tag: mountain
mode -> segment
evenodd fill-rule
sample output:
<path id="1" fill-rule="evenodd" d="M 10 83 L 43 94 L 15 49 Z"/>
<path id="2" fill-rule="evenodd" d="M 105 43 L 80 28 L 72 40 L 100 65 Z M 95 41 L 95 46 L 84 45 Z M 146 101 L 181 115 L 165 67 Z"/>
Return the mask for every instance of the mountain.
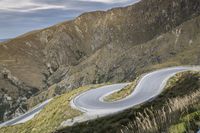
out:
<path id="1" fill-rule="evenodd" d="M 199 16 L 200 12 L 200 2 L 196 0 L 142 0 L 141 2 L 127 7 L 113 9 L 106 11 L 100 11 L 85 13 L 73 20 L 61 23 L 48 28 L 30 32 L 19 37 L 0 43 L 0 82 L 1 86 L 0 93 L 1 102 L 0 107 L 0 116 L 1 120 L 9 119 L 26 111 L 32 106 L 40 102 L 46 98 L 61 94 L 65 92 L 83 85 L 107 82 L 117 82 L 133 80 L 139 74 L 161 67 L 179 65 L 191 65 L 200 64 L 199 30 L 200 20 Z M 54 93 L 44 95 L 42 92 L 49 92 L 54 85 Z"/>
<path id="2" fill-rule="evenodd" d="M 0 39 L 0 42 L 4 42 L 5 41 L 9 39 Z"/>

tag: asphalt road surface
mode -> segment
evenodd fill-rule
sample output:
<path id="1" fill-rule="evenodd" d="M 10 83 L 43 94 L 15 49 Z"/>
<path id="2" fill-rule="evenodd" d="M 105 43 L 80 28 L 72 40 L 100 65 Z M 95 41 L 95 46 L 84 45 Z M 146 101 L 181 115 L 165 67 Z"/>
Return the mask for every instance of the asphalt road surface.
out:
<path id="1" fill-rule="evenodd" d="M 50 99 L 42 103 L 26 113 L 20 116 L 6 122 L 0 124 L 0 127 L 6 126 L 17 125 L 15 124 L 25 123 L 25 122 L 30 120 L 44 108 L 52 99 Z"/>
<path id="2" fill-rule="evenodd" d="M 162 92 L 165 85 L 168 79 L 174 75 L 179 72 L 185 71 L 194 69 L 192 68 L 194 67 L 171 67 L 173 68 L 168 68 L 155 71 L 148 74 L 143 77 L 139 82 L 132 94 L 125 98 L 124 99 L 113 102 L 106 102 L 103 100 L 105 96 L 117 91 L 118 91 L 127 85 L 127 83 L 117 84 L 105 86 L 85 92 L 74 98 L 72 102 L 72 106 L 84 112 L 91 114 L 99 114 L 114 113 L 118 111 L 122 111 L 123 110 L 148 101 L 151 100 L 157 96 Z"/>

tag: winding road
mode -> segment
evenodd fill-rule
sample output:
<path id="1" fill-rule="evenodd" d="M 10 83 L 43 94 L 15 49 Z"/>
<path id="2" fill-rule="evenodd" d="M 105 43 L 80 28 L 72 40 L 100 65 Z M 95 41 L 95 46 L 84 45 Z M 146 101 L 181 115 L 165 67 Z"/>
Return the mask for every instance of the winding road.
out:
<path id="1" fill-rule="evenodd" d="M 97 115 L 114 113 L 120 111 L 124 110 L 148 101 L 154 98 L 160 94 L 163 90 L 168 79 L 177 73 L 180 72 L 194 69 L 194 67 L 171 67 L 173 68 L 168 68 L 155 71 L 148 74 L 143 77 L 138 84 L 132 94 L 125 98 L 124 99 L 113 102 L 107 102 L 103 100 L 106 96 L 114 92 L 118 91 L 127 85 L 128 83 L 117 84 L 105 86 L 96 89 L 90 90 L 81 94 L 72 100 L 71 104 L 73 107 L 89 114 L 97 114 Z"/>
<path id="2" fill-rule="evenodd" d="M 72 107 L 79 110 L 83 112 L 85 112 L 85 116 L 82 116 L 67 120 L 67 121 L 63 122 L 63 125 L 71 125 L 75 123 L 76 122 L 81 122 L 89 119 L 93 119 L 98 118 L 95 116 L 104 116 L 109 114 L 118 112 L 132 107 L 148 101 L 153 99 L 160 94 L 163 90 L 166 83 L 168 79 L 174 75 L 179 72 L 190 70 L 200 70 L 199 68 L 195 67 L 171 67 L 173 68 L 168 68 L 155 71 L 148 74 L 142 77 L 132 94 L 125 98 L 114 102 L 108 102 L 104 101 L 104 98 L 108 95 L 120 90 L 130 83 L 128 83 L 115 84 L 111 85 L 105 86 L 95 89 L 90 90 L 83 93 L 74 98 L 70 103 Z M 4 123 L 0 124 L 0 127 L 13 125 L 21 123 L 25 123 L 27 121 L 31 119 L 43 109 L 52 99 L 49 99 L 25 114 Z"/>

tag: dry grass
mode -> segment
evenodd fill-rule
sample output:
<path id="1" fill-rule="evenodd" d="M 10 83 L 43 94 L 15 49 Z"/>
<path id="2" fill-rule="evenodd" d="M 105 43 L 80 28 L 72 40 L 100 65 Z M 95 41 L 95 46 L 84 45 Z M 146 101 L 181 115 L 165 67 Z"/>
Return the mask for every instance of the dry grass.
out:
<path id="1" fill-rule="evenodd" d="M 80 93 L 90 89 L 96 88 L 103 85 L 90 85 L 88 86 L 80 87 L 80 88 L 73 90 L 70 92 L 57 97 L 48 104 L 36 117 L 29 121 L 23 124 L 12 126 L 0 128 L 0 133 L 49 133 L 54 131 L 59 128 L 60 124 L 64 121 L 71 118 L 75 117 L 81 114 L 82 113 L 77 110 L 72 109 L 69 103 L 73 97 Z"/>
<path id="2" fill-rule="evenodd" d="M 196 76 L 200 77 L 200 72 L 196 71 L 192 71 L 188 70 L 189 71 L 181 72 L 180 72 L 176 74 L 168 80 L 165 86 L 165 90 L 173 89 L 172 88 L 172 86 L 177 86 L 175 85 L 179 82 L 184 82 L 182 81 L 186 79 L 184 77 L 189 74 L 190 75 L 198 75 Z"/>
<path id="3" fill-rule="evenodd" d="M 119 100 L 124 98 L 131 94 L 134 90 L 139 81 L 140 78 L 139 77 L 137 78 L 130 84 L 126 86 L 122 89 L 119 91 L 112 93 L 112 94 L 105 97 L 105 101 L 111 102 Z"/>
<path id="4" fill-rule="evenodd" d="M 136 119 L 131 122 L 120 131 L 123 133 L 149 133 L 147 132 L 155 133 L 159 133 L 168 130 L 167 132 L 175 133 L 177 130 L 182 131 L 187 131 L 188 126 L 187 122 L 191 120 L 192 119 L 187 119 L 176 125 L 170 128 L 170 126 L 177 122 L 180 118 L 184 116 L 184 114 L 188 112 L 188 110 L 192 108 L 196 108 L 200 103 L 200 92 L 199 90 L 187 96 L 174 98 L 168 100 L 165 105 L 159 110 L 154 110 L 154 108 L 149 108 L 145 109 L 143 113 L 137 113 L 136 115 Z M 199 116 L 200 118 L 200 113 L 194 113 Z"/>

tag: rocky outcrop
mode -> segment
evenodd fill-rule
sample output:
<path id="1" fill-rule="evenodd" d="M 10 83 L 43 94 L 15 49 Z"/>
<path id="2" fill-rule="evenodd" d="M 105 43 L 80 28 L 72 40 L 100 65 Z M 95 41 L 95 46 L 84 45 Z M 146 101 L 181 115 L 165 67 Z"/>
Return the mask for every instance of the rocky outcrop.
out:
<path id="1" fill-rule="evenodd" d="M 3 68 L 2 72 L 0 72 L 0 112 L 0 116 L 1 120 L 8 120 L 19 115 L 24 113 L 28 110 L 27 105 L 27 99 L 36 94 L 39 90 L 36 88 L 28 86 L 14 76 L 12 74 L 8 69 L 4 68 Z"/>

